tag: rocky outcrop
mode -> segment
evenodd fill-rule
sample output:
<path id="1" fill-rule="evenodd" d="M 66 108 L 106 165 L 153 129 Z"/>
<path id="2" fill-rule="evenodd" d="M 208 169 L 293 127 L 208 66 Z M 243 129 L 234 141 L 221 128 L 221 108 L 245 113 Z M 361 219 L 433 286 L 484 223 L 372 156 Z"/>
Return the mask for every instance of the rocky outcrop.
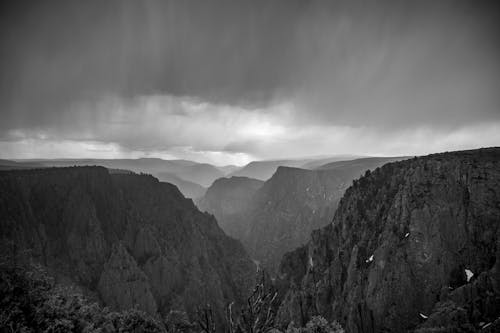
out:
<path id="1" fill-rule="evenodd" d="M 229 178 L 219 178 L 209 187 L 205 195 L 196 203 L 198 208 L 202 211 L 206 211 L 214 215 L 222 228 L 226 233 L 238 239 L 242 239 L 248 229 L 248 225 L 242 216 L 248 208 L 251 201 L 257 190 L 261 188 L 264 182 L 259 180 L 245 177 L 233 177 Z"/>
<path id="2" fill-rule="evenodd" d="M 454 332 L 484 329 L 490 330 L 497 325 L 500 314 L 500 276 L 498 268 L 500 260 L 500 148 L 439 154 L 384 165 L 356 181 L 346 192 L 339 205 L 331 224 L 313 233 L 308 244 L 286 255 L 280 266 L 280 277 L 287 290 L 279 311 L 280 320 L 285 324 L 292 320 L 303 323 L 314 314 L 320 314 L 329 319 L 339 320 L 348 332 L 400 332 L 418 328 L 418 332 Z"/>
<path id="3" fill-rule="evenodd" d="M 0 233 L 2 254 L 9 252 L 23 253 L 43 264 L 61 280 L 70 281 L 90 291 L 96 291 L 104 303 L 114 308 L 122 309 L 137 305 L 141 309 L 148 312 L 165 314 L 171 309 L 186 311 L 192 315 L 199 305 L 210 303 L 216 311 L 215 316 L 223 319 L 225 306 L 229 301 L 242 302 L 253 285 L 256 268 L 239 242 L 226 236 L 212 216 L 198 211 L 191 200 L 185 199 L 175 186 L 160 182 L 151 176 L 131 174 L 111 174 L 103 167 L 74 167 L 0 172 Z"/>

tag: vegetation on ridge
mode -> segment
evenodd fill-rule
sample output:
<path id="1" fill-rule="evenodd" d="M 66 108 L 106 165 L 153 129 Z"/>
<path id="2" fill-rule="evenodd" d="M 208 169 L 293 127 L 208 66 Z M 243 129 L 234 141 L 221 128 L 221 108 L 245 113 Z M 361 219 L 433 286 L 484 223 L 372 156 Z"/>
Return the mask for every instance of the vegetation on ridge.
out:
<path id="1" fill-rule="evenodd" d="M 281 332 L 275 326 L 275 313 L 273 309 L 276 293 L 265 287 L 262 280 L 248 299 L 248 305 L 241 310 L 241 316 L 235 317 L 231 312 L 231 305 L 228 306 L 228 323 L 216 323 L 210 306 L 200 309 L 196 323 L 191 322 L 184 311 L 170 311 L 165 318 L 154 317 L 135 308 L 122 311 L 113 311 L 87 299 L 74 289 L 57 285 L 53 278 L 49 276 L 43 267 L 34 263 L 21 264 L 12 258 L 3 259 L 0 263 L 0 329 L 9 332 L 40 332 L 61 333 L 66 332 L 85 333 L 96 332 L 175 333 L 179 332 L 210 333 L 225 331 L 229 333 L 252 333 Z M 344 332 L 337 323 L 329 324 L 324 318 L 315 317 L 303 328 L 295 328 L 292 323 L 287 329 L 286 333 L 339 333 Z"/>

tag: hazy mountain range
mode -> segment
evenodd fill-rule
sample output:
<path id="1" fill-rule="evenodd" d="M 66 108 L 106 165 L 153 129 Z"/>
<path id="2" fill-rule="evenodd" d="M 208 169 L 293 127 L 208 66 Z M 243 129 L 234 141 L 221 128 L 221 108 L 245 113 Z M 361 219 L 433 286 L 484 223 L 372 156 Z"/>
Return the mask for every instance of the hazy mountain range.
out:
<path id="1" fill-rule="evenodd" d="M 347 155 L 342 156 L 310 158 L 304 159 L 270 161 L 255 161 L 241 167 L 232 165 L 218 166 L 186 160 L 166 160 L 158 158 L 118 159 L 40 159 L 18 160 L 0 160 L 0 168 L 5 170 L 12 169 L 49 167 L 84 166 L 100 166 L 116 170 L 128 170 L 133 172 L 150 174 L 158 178 L 162 181 L 169 182 L 177 186 L 186 197 L 196 199 L 202 197 L 206 190 L 216 179 L 226 176 L 244 176 L 264 180 L 269 179 L 279 166 L 290 166 L 310 168 L 314 168 L 332 161 L 344 160 L 351 157 Z"/>
<path id="2" fill-rule="evenodd" d="M 69 159 L 23 160 L 14 161 L 6 160 L 0 160 L 0 168 L 4 169 L 21 168 L 57 167 L 80 166 L 102 166 L 110 169 L 119 170 L 127 170 L 138 173 L 144 173 L 153 175 L 157 177 L 162 181 L 169 182 L 177 186 L 186 197 L 195 198 L 203 195 L 207 187 L 216 179 L 223 176 L 229 171 L 235 169 L 231 166 L 218 168 L 212 165 L 185 160 L 165 160 L 157 158 L 142 158 L 138 159 Z"/>

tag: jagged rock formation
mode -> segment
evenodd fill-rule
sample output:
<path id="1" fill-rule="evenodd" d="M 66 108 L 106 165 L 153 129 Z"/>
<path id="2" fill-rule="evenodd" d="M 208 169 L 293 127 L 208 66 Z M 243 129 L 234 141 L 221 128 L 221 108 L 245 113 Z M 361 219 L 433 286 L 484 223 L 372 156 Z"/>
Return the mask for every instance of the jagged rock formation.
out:
<path id="1" fill-rule="evenodd" d="M 245 177 L 233 177 L 229 178 L 221 178 L 215 181 L 202 198 L 195 203 L 201 211 L 206 211 L 216 216 L 220 226 L 226 233 L 236 238 L 241 238 L 247 232 L 248 226 L 242 217 L 257 190 L 261 188 L 264 182 L 259 180 Z"/>
<path id="2" fill-rule="evenodd" d="M 492 332 L 500 328 L 500 181 L 500 148 L 439 154 L 387 164 L 354 182 L 342 198 L 332 223 L 320 230 L 313 232 L 309 244 L 285 255 L 280 268 L 280 277 L 288 290 L 280 308 L 279 315 L 282 322 L 305 322 L 310 316 L 318 313 L 328 318 L 339 320 L 348 332 L 402 332 L 417 328 L 419 332 L 458 332 L 479 330 Z"/>
<path id="3" fill-rule="evenodd" d="M 114 308 L 124 309 L 137 304 L 139 308 L 150 313 L 165 313 L 170 309 L 183 310 L 192 315 L 197 306 L 210 302 L 216 311 L 216 315 L 222 322 L 224 306 L 230 301 L 241 302 L 253 285 L 256 268 L 239 242 L 225 235 L 212 216 L 198 211 L 191 200 L 184 198 L 175 186 L 160 182 L 151 176 L 131 174 L 111 174 L 103 167 L 75 167 L 0 172 L 0 223 L 1 253 L 12 251 L 19 253 L 29 249 L 28 255 L 48 267 L 59 279 L 73 282 L 91 291 L 96 291 L 104 303 Z"/>

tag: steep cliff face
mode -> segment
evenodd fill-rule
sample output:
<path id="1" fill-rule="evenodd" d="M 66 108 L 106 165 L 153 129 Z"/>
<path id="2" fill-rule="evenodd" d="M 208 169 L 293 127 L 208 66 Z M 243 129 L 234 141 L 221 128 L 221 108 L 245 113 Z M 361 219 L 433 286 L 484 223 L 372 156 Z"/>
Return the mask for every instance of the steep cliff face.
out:
<path id="1" fill-rule="evenodd" d="M 209 302 L 216 309 L 222 309 L 215 314 L 222 318 L 224 305 L 230 301 L 241 302 L 252 286 L 256 268 L 239 242 L 226 236 L 212 216 L 199 212 L 191 201 L 184 198 L 174 185 L 160 182 L 151 176 L 128 174 L 111 174 L 103 167 L 77 167 L 73 168 L 50 168 L 39 170 L 0 172 L 0 231 L 2 252 L 23 252 L 44 264 L 60 278 L 68 279 L 92 291 L 96 291 L 105 304 L 121 309 L 136 305 L 150 313 L 165 312 L 172 308 L 194 313 L 196 306 Z"/>
<path id="2" fill-rule="evenodd" d="M 286 167 L 279 167 L 273 177 L 264 184 L 261 189 L 256 192 L 243 219 L 248 226 L 248 231 L 241 238 L 249 253 L 269 271 L 275 273 L 283 254 L 307 242 L 311 231 L 327 224 L 332 218 L 338 202 L 349 183 L 327 171 L 313 171 L 302 169 Z"/>
<path id="3" fill-rule="evenodd" d="M 221 178 L 216 180 L 209 188 L 206 193 L 196 204 L 201 211 L 206 211 L 214 215 L 222 228 L 226 233 L 240 240 L 248 230 L 248 225 L 242 217 L 249 205 L 254 195 L 262 186 L 264 182 L 259 180 L 245 177 L 232 177 L 230 178 Z"/>
<path id="4" fill-rule="evenodd" d="M 280 268 L 280 277 L 288 289 L 280 308 L 280 320 L 285 323 L 291 320 L 302 323 L 310 316 L 318 313 L 330 319 L 338 319 L 349 332 L 364 332 L 403 331 L 420 327 L 421 332 L 451 329 L 474 330 L 488 325 L 488 330 L 500 326 L 497 319 L 500 315 L 500 148 L 440 154 L 387 164 L 355 182 L 346 192 L 340 203 L 332 223 L 320 230 L 313 232 L 307 245 L 285 255 Z"/>
<path id="5" fill-rule="evenodd" d="M 324 167 L 324 169 L 310 170 L 286 167 L 279 167 L 275 174 L 262 187 L 253 197 L 246 214 L 242 219 L 248 224 L 248 232 L 240 238 L 252 256 L 262 263 L 264 267 L 272 273 L 276 273 L 281 259 L 285 253 L 306 243 L 312 231 L 328 224 L 332 219 L 340 199 L 353 180 L 362 175 L 366 170 L 376 168 L 393 159 L 389 158 L 367 158 L 351 161 L 335 162 Z"/>

